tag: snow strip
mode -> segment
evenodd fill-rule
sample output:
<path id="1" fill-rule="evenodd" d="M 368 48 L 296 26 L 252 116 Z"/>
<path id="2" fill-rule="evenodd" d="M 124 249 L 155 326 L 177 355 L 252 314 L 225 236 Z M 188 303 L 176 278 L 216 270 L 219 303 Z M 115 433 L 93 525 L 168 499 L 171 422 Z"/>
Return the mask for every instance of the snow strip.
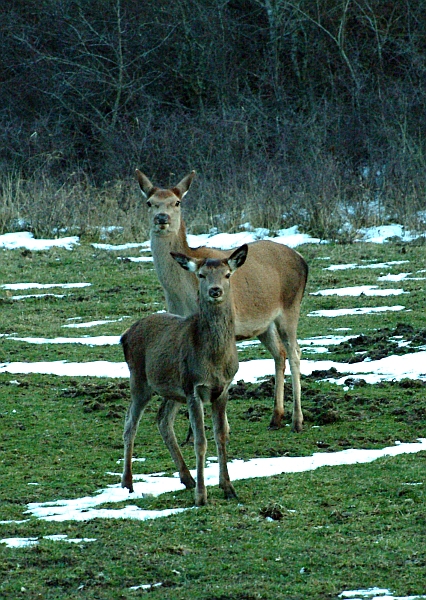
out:
<path id="1" fill-rule="evenodd" d="M 399 305 L 394 306 L 372 307 L 363 307 L 348 309 L 334 309 L 314 310 L 307 314 L 308 317 L 327 317 L 331 318 L 336 317 L 347 315 L 362 315 L 380 312 L 395 311 L 400 311 L 405 310 L 405 306 Z"/>
<path id="2" fill-rule="evenodd" d="M 121 509 L 103 509 L 95 508 L 105 503 L 113 503 L 143 498 L 147 495 L 154 496 L 185 489 L 176 472 L 172 477 L 159 474 L 134 475 L 134 493 L 130 494 L 118 484 L 107 486 L 95 495 L 74 499 L 63 499 L 51 502 L 31 503 L 27 505 L 27 512 L 42 520 L 60 522 L 70 520 L 85 521 L 95 518 L 126 518 L 144 520 L 180 513 L 188 509 L 170 509 L 162 511 L 146 511 L 134 505 L 128 505 Z M 297 457 L 286 457 L 257 458 L 246 461 L 236 459 L 227 464 L 232 481 L 262 477 L 268 477 L 285 473 L 296 473 L 310 471 L 325 466 L 336 466 L 369 463 L 386 456 L 396 456 L 402 454 L 411 454 L 426 450 L 426 438 L 422 438 L 415 443 L 398 443 L 394 446 L 378 449 L 349 449 L 334 453 L 315 453 L 311 456 Z M 209 462 L 205 470 L 205 481 L 207 486 L 218 485 L 219 479 L 219 465 L 215 462 Z M 194 477 L 196 471 L 191 471 Z"/>
<path id="3" fill-rule="evenodd" d="M 375 600 L 408 600 L 425 599 L 426 595 L 404 596 L 394 596 L 388 589 L 375 587 L 373 588 L 363 589 L 357 590 L 343 591 L 339 596 L 339 598 L 349 598 L 353 600 L 360 600 L 364 599 Z"/>
<path id="4" fill-rule="evenodd" d="M 58 287 L 66 289 L 77 288 L 81 288 L 91 286 L 91 283 L 62 283 L 64 284 L 57 283 L 51 284 L 29 283 L 15 283 L 13 284 L 3 284 L 1 287 L 8 290 L 15 290 L 38 289 L 47 289 L 51 288 Z"/>
<path id="5" fill-rule="evenodd" d="M 404 291 L 403 289 L 381 289 L 376 285 L 362 285 L 360 286 L 354 286 L 339 288 L 320 290 L 314 293 L 310 293 L 310 295 L 331 296 L 331 295 L 344 296 L 359 296 L 363 295 L 368 296 L 391 296 L 409 293 Z"/>
<path id="6" fill-rule="evenodd" d="M 36 251 L 47 250 L 53 247 L 60 247 L 68 250 L 72 250 L 73 246 L 79 244 L 79 238 L 76 236 L 62 238 L 49 240 L 45 239 L 34 239 L 33 233 L 27 232 L 17 232 L 15 233 L 8 233 L 0 236 L 0 248 L 9 249 L 25 248 L 31 251 Z"/>
<path id="7" fill-rule="evenodd" d="M 349 376 L 359 375 L 369 383 L 384 381 L 400 380 L 405 378 L 426 380 L 426 351 L 400 355 L 393 355 L 374 361 L 365 361 L 351 364 L 324 360 L 320 361 L 308 360 L 301 360 L 301 374 L 310 375 L 314 370 L 327 371 L 333 367 L 339 373 Z M 129 378 L 127 363 L 123 362 L 96 361 L 92 362 L 75 363 L 63 361 L 52 361 L 50 362 L 38 362 L 28 363 L 22 362 L 4 363 L 0 364 L 0 373 L 23 374 L 33 373 L 75 377 L 90 377 Z M 275 371 L 274 359 L 258 359 L 244 362 L 240 362 L 239 369 L 234 379 L 234 383 L 240 380 L 248 382 L 255 382 L 260 378 L 273 375 Z M 334 382 L 343 385 L 344 379 Z M 289 368 L 287 363 L 287 373 Z"/>

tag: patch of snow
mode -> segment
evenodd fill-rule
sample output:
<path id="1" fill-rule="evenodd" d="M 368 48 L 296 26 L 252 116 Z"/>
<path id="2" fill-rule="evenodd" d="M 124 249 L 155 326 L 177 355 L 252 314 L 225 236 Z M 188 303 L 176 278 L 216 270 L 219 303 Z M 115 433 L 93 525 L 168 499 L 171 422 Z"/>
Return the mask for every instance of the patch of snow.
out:
<path id="1" fill-rule="evenodd" d="M 77 338 L 68 338 L 64 337 L 52 338 L 35 338 L 29 337 L 25 338 L 13 337 L 9 337 L 9 339 L 33 344 L 78 344 L 92 346 L 101 346 L 116 345 L 120 343 L 120 336 L 108 336 L 100 336 L 92 337 L 88 336 Z"/>
<path id="2" fill-rule="evenodd" d="M 53 247 L 58 247 L 72 250 L 73 246 L 79 244 L 79 238 L 76 236 L 61 238 L 51 240 L 43 239 L 34 239 L 33 233 L 27 232 L 17 232 L 0 235 L 0 248 L 11 249 L 24 248 L 31 251 L 36 251 L 47 250 Z"/>
<path id="3" fill-rule="evenodd" d="M 154 496 L 185 489 L 177 472 L 172 477 L 153 474 L 135 476 L 134 491 L 131 495 L 118 484 L 110 485 L 93 496 L 74 499 L 64 499 L 49 502 L 27 504 L 27 512 L 42 520 L 60 522 L 70 520 L 84 521 L 96 518 L 126 518 L 144 520 L 176 514 L 189 509 L 169 509 L 161 511 L 147 511 L 133 505 L 128 505 L 121 509 L 97 509 L 96 507 L 106 503 L 116 503 L 131 499 L 143 498 L 148 495 Z M 415 443 L 402 443 L 381 449 L 349 449 L 333 453 L 315 453 L 311 456 L 297 457 L 285 457 L 257 458 L 246 461 L 236 459 L 228 463 L 230 477 L 233 481 L 258 477 L 268 477 L 285 473 L 294 473 L 310 471 L 325 466 L 336 466 L 369 463 L 386 456 L 396 456 L 400 454 L 415 453 L 426 450 L 426 439 L 422 438 Z M 206 485 L 210 486 L 219 484 L 219 465 L 213 462 L 206 465 L 205 474 Z M 195 469 L 191 472 L 195 476 Z"/>
<path id="4" fill-rule="evenodd" d="M 66 289 L 77 288 L 81 288 L 91 286 L 91 283 L 67 283 L 61 284 L 57 283 L 53 284 L 27 283 L 15 283 L 13 284 L 4 284 L 0 286 L 1 287 L 8 290 L 14 290 L 37 289 L 45 289 L 58 287 Z"/>
<path id="5" fill-rule="evenodd" d="M 142 251 L 150 251 L 149 242 L 147 248 L 147 241 L 142 243 L 129 243 L 114 245 L 115 244 L 99 243 L 93 243 L 91 244 L 93 248 L 113 251 L 120 251 L 140 247 Z"/>
<path id="6" fill-rule="evenodd" d="M 373 588 L 345 591 L 339 594 L 339 598 L 349 598 L 353 600 L 369 599 L 370 600 L 416 600 L 425 599 L 426 595 L 404 596 L 394 596 L 388 589 L 382 588 L 373 587 Z"/>
<path id="7" fill-rule="evenodd" d="M 145 257 L 128 257 L 122 258 L 124 257 L 118 257 L 117 260 L 121 260 L 138 263 L 139 262 L 153 262 L 153 260 L 152 256 L 147 256 L 149 257 L 143 256 Z"/>
<path id="8" fill-rule="evenodd" d="M 357 269 L 355 268 L 362 269 L 376 269 L 378 268 L 383 269 L 392 267 L 392 266 L 406 263 L 410 262 L 407 260 L 402 260 L 398 261 L 391 261 L 379 263 L 375 263 L 360 265 L 355 263 L 345 264 L 330 265 L 329 267 L 324 268 L 324 270 L 334 271 L 338 270 Z"/>
<path id="9" fill-rule="evenodd" d="M 395 311 L 400 311 L 405 310 L 405 306 L 398 305 L 394 306 L 372 307 L 357 308 L 347 309 L 334 309 L 314 310 L 307 314 L 308 317 L 327 317 L 331 318 L 336 317 L 347 315 L 362 315 L 380 312 Z"/>
<path id="10" fill-rule="evenodd" d="M 45 294 L 36 294 L 16 295 L 11 297 L 11 299 L 15 301 L 24 300 L 30 298 L 44 298 L 48 297 L 53 298 L 63 298 L 67 296 L 63 294 L 51 294 L 47 293 Z"/>
<path id="11" fill-rule="evenodd" d="M 301 373 L 308 376 L 315 370 L 328 370 L 334 367 L 338 373 L 362 376 L 368 382 L 372 382 L 398 380 L 405 378 L 426 380 L 426 351 L 421 351 L 400 356 L 394 355 L 375 361 L 366 361 L 352 364 L 336 362 L 329 360 L 316 361 L 308 360 L 301 360 Z M 84 376 L 115 378 L 126 378 L 130 376 L 126 362 L 115 363 L 117 362 L 100 361 L 77 363 L 69 363 L 65 361 L 54 361 L 52 362 L 36 362 L 32 363 L 18 362 L 0 364 L 0 373 L 26 374 L 33 373 L 75 377 Z M 234 379 L 234 383 L 240 380 L 248 382 L 255 382 L 260 378 L 274 374 L 275 368 L 273 359 L 258 359 L 244 362 L 240 362 L 239 369 Z M 343 385 L 343 379 L 335 382 Z"/>
<path id="12" fill-rule="evenodd" d="M 390 225 L 384 225 L 376 227 L 364 228 L 359 230 L 361 237 L 359 241 L 382 244 L 392 237 L 398 237 L 405 242 L 410 242 L 417 238 L 422 236 L 417 235 L 410 231 L 406 231 L 402 225 L 394 224 Z"/>
<path id="13" fill-rule="evenodd" d="M 7 538 L 0 540 L 0 543 L 4 543 L 9 548 L 21 548 L 38 545 L 40 539 L 36 537 L 32 537 L 30 538 Z M 74 543 L 78 544 L 82 542 L 91 542 L 96 541 L 96 538 L 68 538 L 68 536 L 64 534 L 59 534 L 57 535 L 51 535 L 43 536 L 42 539 L 46 539 L 54 541 L 64 541 L 70 543 Z"/>
<path id="14" fill-rule="evenodd" d="M 131 317 L 129 316 L 124 316 L 117 319 L 107 319 L 87 322 L 81 323 L 74 323 L 62 325 L 63 328 L 88 328 L 105 324 L 120 322 L 126 319 Z M 80 317 L 76 317 L 75 320 L 82 318 Z M 66 320 L 71 320 L 70 318 Z"/>
<path id="15" fill-rule="evenodd" d="M 329 295 L 345 296 L 358 296 L 362 295 L 369 296 L 384 296 L 399 295 L 407 293 L 402 289 L 381 289 L 376 285 L 362 285 L 360 286 L 353 286 L 340 288 L 320 290 L 309 295 L 331 296 Z"/>

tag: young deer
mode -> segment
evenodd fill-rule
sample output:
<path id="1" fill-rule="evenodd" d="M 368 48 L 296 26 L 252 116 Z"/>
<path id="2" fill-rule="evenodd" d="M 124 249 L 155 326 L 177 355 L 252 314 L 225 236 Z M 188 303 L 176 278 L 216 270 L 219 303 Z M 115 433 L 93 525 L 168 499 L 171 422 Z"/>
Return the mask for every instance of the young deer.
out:
<path id="1" fill-rule="evenodd" d="M 235 340 L 234 308 L 230 283 L 230 276 L 244 264 L 247 254 L 247 245 L 243 245 L 226 259 L 192 259 L 180 253 L 172 253 L 173 258 L 182 268 L 195 274 L 199 282 L 199 300 L 197 312 L 186 318 L 168 313 L 153 314 L 135 323 L 123 334 L 121 341 L 130 373 L 131 404 L 127 412 L 124 429 L 124 468 L 121 485 L 133 492 L 132 473 L 132 459 L 134 440 L 141 415 L 155 390 L 164 398 L 157 415 L 157 424 L 163 439 L 179 472 L 181 481 L 189 489 L 195 487 L 195 504 L 206 505 L 207 495 L 204 480 L 204 468 L 207 443 L 204 428 L 204 414 L 203 403 L 211 401 L 214 433 L 219 458 L 219 484 L 227 498 L 237 497 L 227 470 L 226 444 L 229 432 L 226 410 L 229 386 L 238 369 L 238 358 Z M 173 425 L 180 403 L 187 401 L 190 421 L 194 435 L 194 448 L 196 456 L 197 484 L 193 479 L 183 458 L 176 439 Z"/>
<path id="2" fill-rule="evenodd" d="M 303 417 L 301 406 L 300 369 L 300 350 L 297 341 L 297 329 L 301 303 L 308 275 L 308 267 L 302 256 L 297 252 L 284 245 L 270 241 L 258 241 L 249 244 L 250 249 L 246 264 L 238 271 L 233 279 L 233 296 L 235 307 L 235 328 L 237 341 L 257 336 L 271 353 L 275 362 L 275 391 L 274 410 L 270 425 L 274 429 L 281 427 L 284 414 L 284 383 L 285 361 L 288 356 L 292 376 L 293 398 L 292 426 L 294 431 L 302 431 Z M 154 186 L 144 174 L 136 170 L 140 188 L 147 201 L 151 230 L 151 246 L 155 269 L 165 293 L 167 308 L 171 313 L 186 316 L 197 311 L 197 280 L 193 273 L 181 270 L 172 259 L 170 252 L 180 252 L 193 259 L 208 258 L 225 258 L 230 256 L 232 250 L 223 251 L 204 247 L 193 249 L 188 246 L 185 225 L 181 215 L 181 202 L 188 190 L 195 175 L 194 170 L 171 189 L 161 189 Z"/>

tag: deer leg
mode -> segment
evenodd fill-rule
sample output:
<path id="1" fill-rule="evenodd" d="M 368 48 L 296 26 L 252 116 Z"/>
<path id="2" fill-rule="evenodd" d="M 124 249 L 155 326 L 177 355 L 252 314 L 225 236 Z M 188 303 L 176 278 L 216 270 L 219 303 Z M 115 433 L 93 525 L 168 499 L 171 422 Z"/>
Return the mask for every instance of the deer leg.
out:
<path id="1" fill-rule="evenodd" d="M 172 400 L 165 399 L 160 406 L 157 416 L 157 425 L 164 442 L 169 451 L 174 462 L 179 472 L 181 482 L 184 484 L 187 489 L 191 489 L 195 488 L 195 482 L 184 460 L 179 447 L 173 427 L 174 421 L 180 406 L 180 404 Z"/>
<path id="2" fill-rule="evenodd" d="M 204 410 L 202 401 L 198 392 L 195 389 L 192 395 L 191 393 L 187 398 L 190 420 L 194 436 L 194 448 L 196 459 L 197 479 L 195 493 L 195 502 L 197 506 L 207 505 L 207 493 L 205 485 L 204 477 L 205 459 L 207 447 L 207 441 L 204 426 Z"/>
<path id="3" fill-rule="evenodd" d="M 292 430 L 300 433 L 303 429 L 303 415 L 301 407 L 301 393 L 300 370 L 300 361 L 301 353 L 299 345 L 297 341 L 297 326 L 298 318 L 292 316 L 290 321 L 295 323 L 296 327 L 290 325 L 290 327 L 283 317 L 279 319 L 277 324 L 279 332 L 287 353 L 291 372 L 293 393 Z"/>
<path id="4" fill-rule="evenodd" d="M 282 420 L 284 416 L 284 376 L 285 370 L 286 352 L 277 330 L 275 323 L 271 323 L 267 330 L 257 338 L 263 343 L 273 356 L 275 367 L 275 387 L 274 410 L 269 427 L 271 429 L 278 429 L 282 427 Z"/>
<path id="5" fill-rule="evenodd" d="M 133 492 L 132 466 L 132 461 L 134 442 L 140 419 L 145 408 L 151 398 L 151 390 L 147 382 L 131 373 L 130 378 L 131 402 L 126 415 L 125 420 L 123 437 L 124 443 L 124 465 L 121 486 L 124 488 L 128 488 L 130 492 Z"/>
<path id="6" fill-rule="evenodd" d="M 229 438 L 229 427 L 226 413 L 227 395 L 227 391 L 216 399 L 212 400 L 212 415 L 215 439 L 217 448 L 219 464 L 219 486 L 224 492 L 226 499 L 237 498 L 235 490 L 230 480 L 227 464 L 227 459 L 226 444 Z"/>

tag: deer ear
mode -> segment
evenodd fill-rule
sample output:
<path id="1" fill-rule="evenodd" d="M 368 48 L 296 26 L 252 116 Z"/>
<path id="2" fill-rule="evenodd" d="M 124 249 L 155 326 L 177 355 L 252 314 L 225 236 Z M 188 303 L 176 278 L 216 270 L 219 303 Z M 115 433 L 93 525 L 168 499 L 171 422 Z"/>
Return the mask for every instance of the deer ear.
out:
<path id="1" fill-rule="evenodd" d="M 243 265 L 246 260 L 247 255 L 248 251 L 248 245 L 244 244 L 232 253 L 227 262 L 232 272 L 233 272 L 237 269 Z"/>
<path id="2" fill-rule="evenodd" d="M 171 252 L 170 253 L 172 257 L 182 268 L 191 272 L 195 272 L 197 267 L 197 263 L 192 259 L 181 253 Z"/>
<path id="3" fill-rule="evenodd" d="M 138 180 L 139 184 L 141 190 L 143 195 L 147 198 L 152 195 L 156 188 L 155 187 L 150 181 L 142 172 L 137 169 L 136 170 L 136 176 Z"/>
<path id="4" fill-rule="evenodd" d="M 193 171 L 182 179 L 172 190 L 179 199 L 181 199 L 185 196 L 188 191 L 195 176 L 195 170 L 193 170 Z"/>

